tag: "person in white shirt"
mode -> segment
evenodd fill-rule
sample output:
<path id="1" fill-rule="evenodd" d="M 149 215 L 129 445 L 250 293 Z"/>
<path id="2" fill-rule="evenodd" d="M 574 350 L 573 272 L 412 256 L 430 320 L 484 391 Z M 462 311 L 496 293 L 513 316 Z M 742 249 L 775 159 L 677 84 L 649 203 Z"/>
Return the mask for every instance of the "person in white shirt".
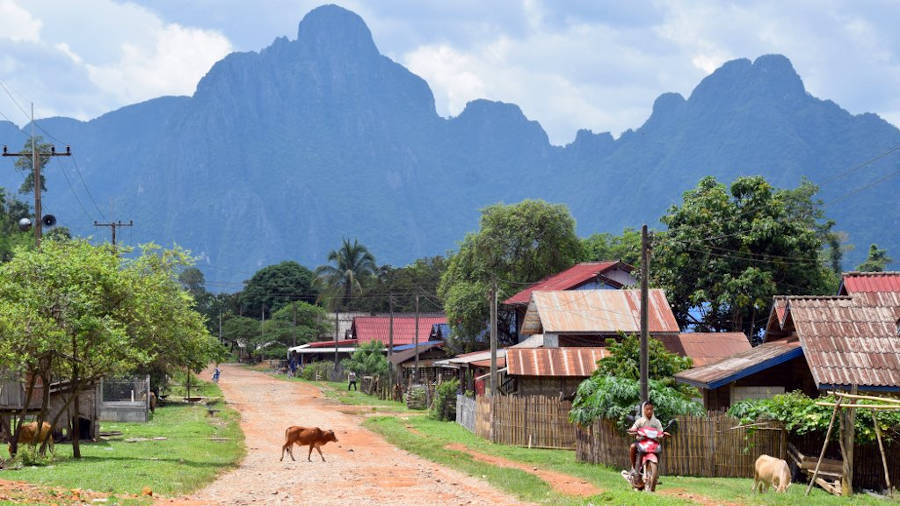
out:
<path id="1" fill-rule="evenodd" d="M 645 427 L 650 427 L 663 432 L 663 428 L 660 422 L 654 415 L 654 407 L 651 401 L 645 401 L 641 406 L 641 410 L 642 416 L 636 420 L 628 430 L 628 434 L 636 435 L 638 429 Z M 631 474 L 636 473 L 639 452 L 638 443 L 635 442 L 630 445 L 630 458 L 632 465 Z"/>

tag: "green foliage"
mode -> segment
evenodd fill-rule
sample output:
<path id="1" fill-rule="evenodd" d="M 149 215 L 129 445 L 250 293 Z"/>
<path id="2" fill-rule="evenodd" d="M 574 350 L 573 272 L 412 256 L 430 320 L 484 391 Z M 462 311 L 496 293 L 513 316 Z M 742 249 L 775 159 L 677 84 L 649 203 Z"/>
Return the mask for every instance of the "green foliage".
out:
<path id="1" fill-rule="evenodd" d="M 782 423 L 788 432 L 799 435 L 815 433 L 825 436 L 833 408 L 825 406 L 817 406 L 816 402 L 834 402 L 835 398 L 830 396 L 811 399 L 798 390 L 770 398 L 745 400 L 735 404 L 727 411 L 730 415 L 740 418 L 743 423 L 772 420 Z M 889 441 L 900 438 L 900 413 L 893 410 L 877 410 L 876 416 L 884 438 Z M 875 441 L 875 434 L 870 413 L 861 409 L 857 411 L 855 426 L 855 435 L 857 443 L 869 443 Z M 855 401 L 861 404 L 875 404 L 869 400 Z"/>
<path id="2" fill-rule="evenodd" d="M 626 228 L 621 236 L 615 236 L 609 233 L 596 233 L 581 240 L 583 252 L 582 261 L 591 262 L 613 260 L 618 260 L 637 267 L 640 263 L 641 241 L 641 232 L 632 228 Z"/>
<path id="3" fill-rule="evenodd" d="M 258 340 L 260 333 L 260 322 L 252 318 L 230 315 L 228 318 L 223 320 L 222 332 L 224 341 L 232 343 L 242 343 L 249 344 Z"/>
<path id="4" fill-rule="evenodd" d="M 393 306 L 395 312 L 414 312 L 416 307 L 415 302 L 415 294 L 421 294 L 419 308 L 423 312 L 443 311 L 443 307 L 437 300 L 437 288 L 441 278 L 447 267 L 447 260 L 440 256 L 421 258 L 406 266 L 397 268 L 387 265 L 382 266 L 377 269 L 374 276 L 367 277 L 362 283 L 362 292 L 364 296 L 351 299 L 347 306 L 348 310 L 374 313 L 390 311 L 389 295 L 393 295 L 394 302 Z"/>
<path id="5" fill-rule="evenodd" d="M 366 375 L 377 376 L 386 374 L 388 370 L 388 361 L 384 354 L 384 345 L 379 341 L 370 341 L 360 345 L 349 358 L 343 360 L 341 363 L 344 369 L 350 370 L 355 372 L 360 376 Z"/>
<path id="6" fill-rule="evenodd" d="M 52 453 L 41 454 L 38 450 L 37 446 L 33 444 L 27 444 L 19 447 L 17 452 L 11 461 L 4 464 L 5 467 L 11 469 L 21 469 L 25 467 L 39 466 L 38 467 L 51 465 L 55 462 L 56 458 Z"/>
<path id="7" fill-rule="evenodd" d="M 31 147 L 35 146 L 38 154 L 38 164 L 43 170 L 52 157 L 48 155 L 43 155 L 43 153 L 50 153 L 52 144 L 43 142 L 43 137 L 39 136 L 27 139 L 23 147 L 19 152 L 28 155 L 17 157 L 14 165 L 17 170 L 24 173 L 25 177 L 22 184 L 19 189 L 19 193 L 24 194 L 30 194 L 34 189 L 33 158 L 29 155 L 33 152 Z M 40 184 L 42 192 L 46 192 L 46 177 L 42 171 Z"/>
<path id="8" fill-rule="evenodd" d="M 540 200 L 525 200 L 517 204 L 510 205 L 496 204 L 482 209 L 479 232 L 466 235 L 457 253 L 450 258 L 448 267 L 441 279 L 438 291 L 450 324 L 462 341 L 450 344 L 457 349 L 471 349 L 476 346 L 475 339 L 485 329 L 489 311 L 487 293 L 492 282 L 497 282 L 500 301 L 522 288 L 522 283 L 533 282 L 569 267 L 581 257 L 583 248 L 575 233 L 575 222 L 566 206 L 561 204 L 550 204 Z M 509 342 L 510 321 L 500 321 L 500 341 Z"/>
<path id="9" fill-rule="evenodd" d="M 239 298 L 245 314 L 259 318 L 264 308 L 267 317 L 285 305 L 292 300 L 315 301 L 318 292 L 313 285 L 315 276 L 310 270 L 294 261 L 285 261 L 278 264 L 268 266 L 257 271 L 246 284 Z"/>
<path id="10" fill-rule="evenodd" d="M 321 361 L 319 362 L 315 362 L 304 366 L 301 373 L 301 377 L 307 380 L 313 381 L 317 379 L 317 375 L 319 380 L 328 380 L 331 373 L 334 369 L 334 362 L 328 361 Z"/>
<path id="11" fill-rule="evenodd" d="M 332 333 L 333 322 L 328 320 L 325 308 L 304 302 L 298 301 L 282 307 L 263 323 L 263 336 L 259 336 L 259 322 L 256 322 L 257 334 L 250 339 L 253 344 L 260 345 L 267 344 L 267 355 L 275 356 L 269 352 L 272 348 L 279 348 L 285 350 L 289 347 L 313 341 L 320 335 Z M 287 356 L 283 354 L 278 357 Z"/>
<path id="12" fill-rule="evenodd" d="M 640 402 L 640 384 L 637 380 L 612 376 L 601 376 L 596 374 L 579 385 L 569 416 L 571 422 L 587 427 L 596 420 L 603 418 L 614 420 L 619 428 L 624 431 L 631 425 L 627 417 L 635 415 Z M 649 380 L 650 399 L 654 404 L 655 416 L 665 423 L 677 415 L 689 414 L 698 415 L 703 414 L 703 406 L 683 393 L 656 380 Z"/>
<path id="13" fill-rule="evenodd" d="M 615 376 L 629 379 L 638 380 L 640 376 L 640 338 L 631 334 L 618 340 L 607 339 L 606 346 L 611 355 L 598 361 L 598 368 L 593 375 L 599 376 Z M 673 375 L 692 366 L 691 359 L 668 352 L 662 342 L 651 337 L 648 341 L 648 375 L 650 379 L 658 380 L 669 386 L 676 386 Z"/>
<path id="14" fill-rule="evenodd" d="M 18 200 L 13 196 L 8 195 L 5 189 L 0 186 L 0 263 L 9 261 L 12 257 L 15 248 L 27 248 L 33 245 L 33 234 L 29 232 L 23 232 L 18 229 L 18 220 L 25 217 L 29 217 L 30 211 L 28 204 Z"/>
<path id="15" fill-rule="evenodd" d="M 692 326 L 705 331 L 742 331 L 753 337 L 760 329 L 759 323 L 768 314 L 773 294 L 822 294 L 835 292 L 834 275 L 820 256 L 826 231 L 830 230 L 830 225 L 820 223 L 821 213 L 820 202 L 812 200 L 813 190 L 789 191 L 775 189 L 761 177 L 739 177 L 728 188 L 712 177 L 702 179 L 695 189 L 685 192 L 681 205 L 673 205 L 661 220 L 668 228 L 665 233 L 656 235 L 653 274 L 656 282 L 665 288 L 677 320 L 682 327 Z"/>
<path id="16" fill-rule="evenodd" d="M 343 239 L 340 249 L 329 251 L 328 260 L 334 265 L 321 265 L 316 270 L 318 280 L 328 293 L 331 309 L 342 309 L 348 307 L 352 304 L 352 296 L 354 292 L 362 293 L 362 283 L 375 273 L 376 269 L 375 258 L 366 248 L 355 239 L 351 243 L 349 239 Z"/>
<path id="17" fill-rule="evenodd" d="M 444 382 L 437 386 L 435 390 L 435 396 L 431 408 L 430 416 L 437 420 L 456 421 L 456 397 L 459 386 L 459 382 L 456 378 Z"/>
<path id="18" fill-rule="evenodd" d="M 887 256 L 887 252 L 885 249 L 881 249 L 875 244 L 871 244 L 869 250 L 867 258 L 864 262 L 857 267 L 857 271 L 864 272 L 882 272 L 886 269 L 887 265 L 894 261 L 893 259 Z"/>

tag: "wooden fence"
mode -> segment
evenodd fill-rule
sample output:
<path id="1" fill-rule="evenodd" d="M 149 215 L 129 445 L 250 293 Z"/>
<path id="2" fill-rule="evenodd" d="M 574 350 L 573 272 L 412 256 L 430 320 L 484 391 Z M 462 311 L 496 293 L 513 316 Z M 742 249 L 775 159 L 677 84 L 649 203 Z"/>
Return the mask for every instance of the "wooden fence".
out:
<path id="1" fill-rule="evenodd" d="M 491 417 L 491 404 L 490 399 L 484 396 L 477 396 L 475 404 L 475 434 L 480 437 L 490 440 L 492 440 Z"/>
<path id="2" fill-rule="evenodd" d="M 498 396 L 491 399 L 485 396 L 480 396 L 475 400 L 458 394 L 457 401 L 456 421 L 479 436 L 497 443 L 542 448 L 575 449 L 575 427 L 568 422 L 568 414 L 572 403 L 548 396 Z"/>
<path id="3" fill-rule="evenodd" d="M 673 437 L 664 441 L 659 472 L 668 475 L 715 477 L 753 477 L 755 460 L 761 453 L 785 459 L 787 450 L 787 432 L 777 428 L 737 428 L 741 422 L 734 417 L 718 413 L 707 416 L 677 416 L 677 428 L 673 433 Z M 624 434 L 609 420 L 599 420 L 589 427 L 576 429 L 576 457 L 578 461 L 603 464 L 624 469 L 630 467 L 628 450 L 633 438 Z"/>

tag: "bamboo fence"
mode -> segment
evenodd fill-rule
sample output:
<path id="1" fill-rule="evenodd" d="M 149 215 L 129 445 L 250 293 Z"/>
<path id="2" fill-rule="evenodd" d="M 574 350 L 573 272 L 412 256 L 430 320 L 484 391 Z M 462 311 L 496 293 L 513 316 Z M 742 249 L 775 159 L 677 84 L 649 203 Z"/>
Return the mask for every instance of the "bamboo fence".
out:
<path id="1" fill-rule="evenodd" d="M 493 398 L 493 442 L 511 445 L 544 448 L 574 449 L 575 445 L 575 426 L 568 421 L 568 414 L 571 409 L 571 403 L 551 396 L 497 396 Z"/>

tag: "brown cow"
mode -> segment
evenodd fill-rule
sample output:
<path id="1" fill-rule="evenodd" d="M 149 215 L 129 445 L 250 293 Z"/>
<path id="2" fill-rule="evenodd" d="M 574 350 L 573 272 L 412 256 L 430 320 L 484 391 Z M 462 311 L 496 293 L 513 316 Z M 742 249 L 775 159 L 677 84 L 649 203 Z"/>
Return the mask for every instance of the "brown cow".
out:
<path id="1" fill-rule="evenodd" d="M 52 453 L 54 449 L 54 441 L 51 432 L 52 432 L 50 423 L 46 422 L 42 422 L 42 428 L 40 432 L 40 438 L 36 440 L 36 436 L 37 422 L 31 422 L 22 424 L 18 440 L 19 444 L 41 443 L 45 440 L 48 440 L 48 447 Z M 9 452 L 12 456 L 12 445 L 10 444 L 9 447 Z M 9 437 L 11 443 L 12 438 L 11 434 Z"/>
<path id="2" fill-rule="evenodd" d="M 311 461 L 311 453 L 314 447 L 324 462 L 325 460 L 320 448 L 329 441 L 338 442 L 333 430 L 329 430 L 325 431 L 317 427 L 310 427 L 292 426 L 286 429 L 285 434 L 286 439 L 283 447 L 280 461 L 283 461 L 285 450 L 289 453 L 292 460 L 295 460 L 293 455 L 292 448 L 295 443 L 300 446 L 309 445 L 308 461 Z"/>

